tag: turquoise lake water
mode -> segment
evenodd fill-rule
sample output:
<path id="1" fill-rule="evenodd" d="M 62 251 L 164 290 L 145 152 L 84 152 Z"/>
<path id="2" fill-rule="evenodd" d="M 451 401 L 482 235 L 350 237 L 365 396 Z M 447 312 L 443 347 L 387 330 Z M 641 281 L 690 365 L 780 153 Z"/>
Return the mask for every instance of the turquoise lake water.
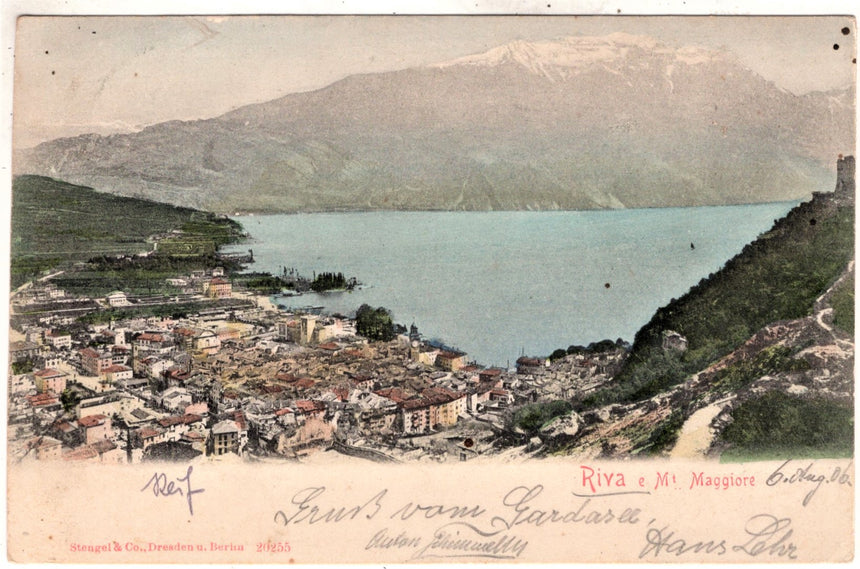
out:
<path id="1" fill-rule="evenodd" d="M 305 277 L 323 271 L 341 272 L 364 283 L 362 290 L 273 299 L 287 306 L 325 306 L 325 312 L 353 313 L 362 303 L 390 308 L 396 322 L 409 326 L 414 322 L 424 336 L 463 350 L 480 364 L 506 366 L 522 354 L 540 356 L 573 344 L 585 344 L 606 338 L 632 340 L 636 331 L 653 316 L 654 311 L 717 269 L 792 208 L 797 201 L 756 205 L 574 212 L 384 212 L 246 216 L 235 217 L 251 235 L 252 241 L 226 251 L 253 250 L 256 262 L 248 269 L 280 274 L 282 267 L 295 268 Z"/>

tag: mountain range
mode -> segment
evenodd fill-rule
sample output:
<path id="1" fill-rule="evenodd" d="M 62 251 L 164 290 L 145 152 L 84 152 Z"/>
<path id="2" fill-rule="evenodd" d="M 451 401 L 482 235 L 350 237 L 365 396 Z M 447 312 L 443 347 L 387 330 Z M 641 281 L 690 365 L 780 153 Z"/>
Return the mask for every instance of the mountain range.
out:
<path id="1" fill-rule="evenodd" d="M 443 64 L 383 73 L 349 76 L 324 88 L 238 108 L 213 119 L 159 123 L 134 133 L 103 136 L 94 134 L 58 139 L 15 153 L 14 173 L 44 175 L 114 193 L 221 212 L 277 212 L 405 209 L 416 210 L 456 210 L 583 209 L 715 205 L 800 199 L 831 184 L 836 155 L 854 153 L 854 90 L 794 95 L 743 66 L 730 52 L 691 47 L 670 47 L 648 37 L 617 33 L 602 37 L 576 37 L 544 42 L 518 41 Z"/>

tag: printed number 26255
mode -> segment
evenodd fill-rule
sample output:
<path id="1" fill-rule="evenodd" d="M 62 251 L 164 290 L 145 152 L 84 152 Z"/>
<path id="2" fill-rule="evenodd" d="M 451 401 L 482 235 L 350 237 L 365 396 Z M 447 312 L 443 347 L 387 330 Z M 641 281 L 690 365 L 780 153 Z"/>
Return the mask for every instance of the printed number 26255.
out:
<path id="1" fill-rule="evenodd" d="M 291 545 L 287 542 L 258 542 L 256 545 L 257 552 L 280 553 L 286 553 L 291 551 Z"/>

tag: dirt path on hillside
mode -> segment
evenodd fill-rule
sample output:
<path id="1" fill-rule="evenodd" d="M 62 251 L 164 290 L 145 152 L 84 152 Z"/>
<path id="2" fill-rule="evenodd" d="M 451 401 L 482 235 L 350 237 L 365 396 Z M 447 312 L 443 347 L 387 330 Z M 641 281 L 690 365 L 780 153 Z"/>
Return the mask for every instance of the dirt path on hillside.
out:
<path id="1" fill-rule="evenodd" d="M 713 420 L 721 411 L 725 405 L 730 399 L 723 399 L 693 413 L 687 420 L 682 427 L 678 440 L 670 453 L 670 458 L 681 459 L 703 459 L 714 438 L 710 425 Z"/>

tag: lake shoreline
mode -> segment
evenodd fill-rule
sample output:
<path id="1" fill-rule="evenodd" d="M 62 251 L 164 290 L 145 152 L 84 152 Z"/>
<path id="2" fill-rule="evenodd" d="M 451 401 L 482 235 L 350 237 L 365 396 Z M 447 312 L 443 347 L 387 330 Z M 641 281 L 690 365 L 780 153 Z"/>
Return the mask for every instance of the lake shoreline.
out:
<path id="1" fill-rule="evenodd" d="M 367 285 L 348 294 L 307 292 L 283 304 L 324 306 L 326 312 L 350 315 L 362 304 L 385 307 L 393 312 L 394 321 L 409 327 L 414 322 L 426 339 L 439 339 L 487 365 L 505 365 L 521 355 L 542 356 L 573 344 L 586 344 L 600 339 L 631 338 L 659 308 L 717 269 L 797 204 L 793 201 L 758 205 L 560 212 L 385 212 L 250 216 L 237 220 L 254 241 L 254 270 L 279 274 L 286 265 L 304 274 L 326 270 L 352 275 Z M 247 246 L 225 246 L 225 252 Z"/>

